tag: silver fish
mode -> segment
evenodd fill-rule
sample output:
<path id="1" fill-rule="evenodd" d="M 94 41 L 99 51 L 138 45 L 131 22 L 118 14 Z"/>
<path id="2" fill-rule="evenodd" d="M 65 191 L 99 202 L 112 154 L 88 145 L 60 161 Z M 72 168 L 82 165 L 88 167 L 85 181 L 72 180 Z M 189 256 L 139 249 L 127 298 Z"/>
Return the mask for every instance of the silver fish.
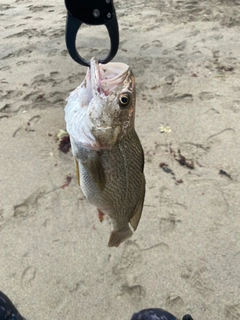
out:
<path id="1" fill-rule="evenodd" d="M 112 247 L 117 247 L 124 241 L 133 235 L 129 223 L 135 232 L 140 219 L 143 207 L 145 192 L 145 180 L 143 171 L 144 163 L 144 156 L 142 146 L 134 128 L 135 108 L 135 82 L 133 74 L 129 66 L 123 63 L 115 63 L 111 62 L 105 65 L 99 64 L 96 59 L 92 58 L 85 78 L 81 85 L 70 94 L 65 110 L 66 129 L 70 136 L 73 155 L 76 161 L 76 166 L 78 181 L 84 194 L 91 204 L 97 207 L 100 219 L 104 213 L 111 218 L 113 229 L 107 246 Z"/>

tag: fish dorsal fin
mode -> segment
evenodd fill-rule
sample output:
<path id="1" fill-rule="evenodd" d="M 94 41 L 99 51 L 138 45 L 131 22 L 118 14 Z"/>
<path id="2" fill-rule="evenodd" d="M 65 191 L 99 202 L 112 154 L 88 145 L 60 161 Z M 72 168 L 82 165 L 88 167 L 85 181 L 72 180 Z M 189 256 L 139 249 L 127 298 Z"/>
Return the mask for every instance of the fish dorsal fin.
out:
<path id="1" fill-rule="evenodd" d="M 131 225 L 134 231 L 136 230 L 140 220 L 143 208 L 144 199 L 145 195 L 145 179 L 143 174 L 142 177 L 142 181 L 141 190 L 138 202 L 137 204 L 133 215 L 129 222 L 130 222 Z"/>

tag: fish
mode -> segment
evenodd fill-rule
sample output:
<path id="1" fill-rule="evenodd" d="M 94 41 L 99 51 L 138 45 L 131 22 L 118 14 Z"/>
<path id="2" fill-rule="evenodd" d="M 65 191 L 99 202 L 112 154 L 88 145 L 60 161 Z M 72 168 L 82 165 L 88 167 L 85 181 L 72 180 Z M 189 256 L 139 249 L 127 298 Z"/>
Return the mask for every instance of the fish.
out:
<path id="1" fill-rule="evenodd" d="M 144 158 L 143 148 L 135 129 L 135 106 L 136 102 L 135 79 L 131 68 L 126 64 L 118 62 L 110 62 L 106 64 L 98 63 L 97 58 L 92 58 L 84 81 L 70 94 L 65 107 L 65 115 L 66 129 L 70 137 L 71 146 L 76 165 L 77 179 L 83 193 L 90 203 L 97 208 L 100 222 L 105 214 L 111 218 L 113 228 L 108 243 L 108 247 L 118 247 L 121 243 L 130 238 L 137 227 L 140 220 L 143 208 L 145 193 Z"/>
<path id="2" fill-rule="evenodd" d="M 1 291 L 0 292 L 0 319 L 3 320 L 3 319 L 8 320 L 25 320 L 27 319 L 23 318 L 10 299 Z"/>

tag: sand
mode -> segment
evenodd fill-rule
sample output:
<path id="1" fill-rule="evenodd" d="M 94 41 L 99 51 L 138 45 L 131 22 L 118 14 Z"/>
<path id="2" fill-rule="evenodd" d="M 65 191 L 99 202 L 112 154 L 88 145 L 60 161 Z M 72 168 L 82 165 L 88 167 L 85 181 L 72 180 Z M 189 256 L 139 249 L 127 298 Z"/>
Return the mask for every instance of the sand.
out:
<path id="1" fill-rule="evenodd" d="M 195 320 L 205 319 L 232 320 L 240 319 L 240 160 L 240 0 L 187 1 L 167 0 L 115 0 L 120 32 L 120 48 L 114 60 L 129 64 L 135 74 L 137 89 L 136 126 L 145 152 L 145 170 L 147 189 L 142 219 L 132 238 L 116 249 L 106 247 L 112 227 L 108 218 L 102 224 L 98 221 L 96 209 L 87 202 L 77 185 L 71 151 L 64 155 L 59 149 L 56 137 L 60 129 L 65 129 L 64 114 L 65 99 L 83 80 L 86 68 L 75 63 L 67 53 L 64 36 L 66 15 L 64 1 L 56 0 L 51 5 L 45 0 L 38 4 L 33 0 L 1 0 L 0 100 L 0 268 L 1 290 L 8 295 L 28 320 L 84 319 L 129 320 L 133 312 L 148 307 L 162 307 L 180 317 L 189 312 Z M 82 28 L 78 41 L 79 50 L 83 55 L 104 57 L 108 50 L 109 40 L 104 26 Z M 65 182 L 70 175 L 73 179 L 66 187 Z"/>

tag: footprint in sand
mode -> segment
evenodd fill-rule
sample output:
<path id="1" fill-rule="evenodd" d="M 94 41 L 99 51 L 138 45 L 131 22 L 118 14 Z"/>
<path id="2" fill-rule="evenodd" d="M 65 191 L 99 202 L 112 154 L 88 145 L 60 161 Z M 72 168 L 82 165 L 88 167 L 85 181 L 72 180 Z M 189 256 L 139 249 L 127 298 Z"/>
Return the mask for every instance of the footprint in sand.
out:
<path id="1" fill-rule="evenodd" d="M 131 296 L 132 299 L 138 300 L 144 298 L 146 295 L 146 290 L 143 286 L 139 285 L 131 286 L 123 285 L 121 289 L 122 290 L 122 294 L 126 294 L 130 296 Z"/>
<path id="2" fill-rule="evenodd" d="M 173 309 L 174 308 L 180 310 L 181 310 L 182 306 L 184 306 L 184 302 L 182 298 L 179 296 L 174 294 L 170 294 L 167 298 L 166 301 L 166 305 L 169 309 Z"/>
<path id="3" fill-rule="evenodd" d="M 200 294 L 203 296 L 208 296 L 209 293 L 214 292 L 214 289 L 212 284 L 208 276 L 207 268 L 203 266 L 198 268 L 194 270 L 191 266 L 187 266 L 185 271 L 182 272 L 181 277 L 190 283 L 193 288 Z"/>
<path id="4" fill-rule="evenodd" d="M 161 235 L 164 236 L 168 237 L 170 233 L 174 232 L 180 223 L 181 225 L 182 217 L 184 217 L 187 213 L 187 207 L 173 198 L 172 193 L 168 188 L 164 187 L 163 186 L 160 190 L 160 195 L 159 202 L 161 209 L 161 217 L 159 221 L 159 227 Z"/>
<path id="5" fill-rule="evenodd" d="M 142 270 L 141 271 L 142 259 L 142 254 L 139 247 L 133 241 L 129 240 L 125 243 L 124 250 L 119 262 L 113 267 L 112 271 L 113 273 L 121 284 L 121 294 L 125 294 L 132 297 L 132 298 L 137 300 L 142 298 L 145 296 L 146 290 L 140 283 L 139 285 L 139 280 Z"/>
<path id="6" fill-rule="evenodd" d="M 39 199 L 43 197 L 46 192 L 46 188 L 45 187 L 41 187 L 33 193 L 25 200 L 20 204 L 14 206 L 14 212 L 13 216 L 17 218 L 25 218 L 36 213 L 38 207 L 38 203 Z"/>
<path id="7" fill-rule="evenodd" d="M 125 242 L 125 247 L 122 255 L 117 265 L 113 267 L 113 273 L 120 281 L 125 282 L 128 278 L 128 274 L 132 272 L 133 273 L 137 272 L 135 273 L 140 276 L 140 268 L 142 260 L 142 254 L 137 244 L 130 240 L 129 240 Z"/>
<path id="8" fill-rule="evenodd" d="M 22 287 L 26 287 L 32 285 L 33 282 L 36 276 L 36 269 L 34 267 L 30 266 L 26 268 L 23 272 L 21 276 L 21 285 Z"/>
<path id="9" fill-rule="evenodd" d="M 169 213 L 167 217 L 161 218 L 160 219 L 159 227 L 160 231 L 161 234 L 164 235 L 169 236 L 169 233 L 173 232 L 176 229 L 177 225 L 177 224 L 181 223 L 181 219 L 176 219 L 176 215 L 172 213 Z M 176 211 L 177 213 L 177 208 Z"/>

